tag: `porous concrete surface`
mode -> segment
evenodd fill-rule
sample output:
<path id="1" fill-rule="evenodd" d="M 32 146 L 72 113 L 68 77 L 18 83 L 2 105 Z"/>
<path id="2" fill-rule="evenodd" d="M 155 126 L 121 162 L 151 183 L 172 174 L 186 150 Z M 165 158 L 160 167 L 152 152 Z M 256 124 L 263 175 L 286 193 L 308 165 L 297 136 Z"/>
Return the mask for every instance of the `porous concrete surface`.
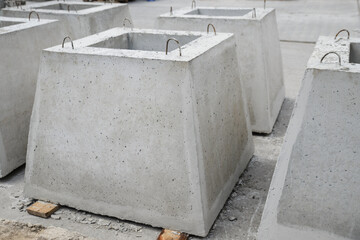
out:
<path id="1" fill-rule="evenodd" d="M 309 61 L 301 89 L 294 110 L 274 174 L 259 231 L 259 240 L 312 239 L 360 239 L 359 216 L 360 208 L 359 204 L 360 194 L 359 188 L 360 178 L 358 171 L 360 165 L 358 148 L 360 144 L 358 123 L 360 113 L 359 109 L 360 101 L 358 94 L 360 90 L 359 86 L 360 72 L 360 65 L 349 62 L 350 57 L 350 44 L 360 44 L 360 39 L 351 38 L 350 40 L 342 39 L 335 40 L 331 37 L 320 37 Z M 331 50 L 339 54 L 341 60 L 334 54 L 329 56 L 320 63 L 323 56 Z"/>
<path id="2" fill-rule="evenodd" d="M 27 140 L 29 129 L 30 118 L 35 94 L 35 88 L 41 50 L 51 46 L 60 36 L 56 29 L 59 25 L 59 21 L 55 20 L 28 21 L 26 18 L 18 18 L 4 17 L 0 16 L 0 57 L 1 61 L 0 66 L 0 164 L 0 178 L 5 176 L 13 170 L 25 163 Z"/>
<path id="3" fill-rule="evenodd" d="M 161 29 L 166 29 L 205 31 L 208 26 L 209 34 L 214 34 L 213 31 L 220 32 L 233 32 L 236 38 L 237 53 L 241 79 L 243 83 L 243 88 L 246 94 L 249 109 L 251 126 L 254 133 L 271 133 L 285 97 L 283 75 L 283 71 L 278 31 L 275 10 L 271 8 L 256 8 L 253 12 L 251 8 L 215 8 L 206 6 L 192 9 L 190 7 L 165 13 L 159 16 L 156 26 Z M 214 29 L 209 26 L 207 24 L 212 24 Z M 234 16 L 235 12 L 239 16 Z"/>
<path id="4" fill-rule="evenodd" d="M 61 44 L 64 37 L 68 36 L 73 40 L 91 35 L 103 31 L 110 29 L 110 28 L 122 26 L 124 18 L 131 20 L 131 16 L 129 12 L 128 4 L 113 3 L 115 4 L 106 4 L 99 2 L 79 2 L 69 1 L 65 2 L 55 1 L 47 1 L 45 2 L 30 2 L 20 8 L 14 7 L 1 9 L 0 15 L 11 17 L 17 17 L 28 18 L 30 12 L 35 11 L 37 12 L 41 19 L 58 19 L 62 24 L 57 27 L 57 31 L 63 36 L 56 41 L 51 45 L 53 46 Z M 32 13 L 31 18 L 37 19 L 37 15 Z"/>
<path id="5" fill-rule="evenodd" d="M 284 68 L 284 74 L 286 97 L 272 134 L 264 136 L 260 135 L 255 136 L 255 154 L 247 169 L 241 177 L 234 189 L 235 194 L 231 196 L 223 209 L 206 239 L 227 239 L 254 240 L 256 235 L 274 168 L 277 160 L 284 136 L 304 74 L 307 62 L 314 48 L 314 44 L 305 44 L 298 41 L 315 42 L 319 35 L 332 35 L 342 28 L 357 29 L 360 21 L 358 17 L 356 1 L 350 0 L 310 0 L 288 1 L 267 1 L 267 5 L 276 9 L 280 37 Z M 62 219 L 43 219 L 29 215 L 18 208 L 23 208 L 23 202 L 27 200 L 23 198 L 24 176 L 24 168 L 20 168 L 12 174 L 0 181 L 0 217 L 2 218 L 41 224 L 47 226 L 51 225 L 79 232 L 87 236 L 91 236 L 97 239 L 156 239 L 161 229 L 127 222 L 78 211 L 70 208 L 62 208 L 58 214 Z M 176 9 L 190 6 L 192 1 L 164 0 L 158 0 L 154 2 L 148 2 L 144 0 L 137 0 L 129 4 L 135 27 L 152 28 L 155 23 L 156 17 L 169 10 L 171 5 Z M 215 0 L 197 1 L 198 6 L 262 7 L 264 1 L 230 0 L 219 1 Z M 351 31 L 353 36 L 357 32 Z M 112 224 L 118 226 L 113 229 Z"/>
<path id="6" fill-rule="evenodd" d="M 207 34 L 203 32 L 190 32 L 159 30 L 143 30 L 118 27 L 74 42 L 78 48 L 72 49 L 58 46 L 44 50 L 42 55 L 30 128 L 26 172 L 25 196 L 58 203 L 80 209 L 202 236 L 206 236 L 238 179 L 253 155 L 254 149 L 246 102 L 237 63 L 235 36 L 231 33 Z M 170 52 L 165 55 L 165 43 L 172 37 L 188 43 L 182 45 L 182 56 L 174 43 Z M 124 44 L 114 43 L 114 39 L 126 39 Z M 55 112 L 53 102 L 57 103 Z"/>

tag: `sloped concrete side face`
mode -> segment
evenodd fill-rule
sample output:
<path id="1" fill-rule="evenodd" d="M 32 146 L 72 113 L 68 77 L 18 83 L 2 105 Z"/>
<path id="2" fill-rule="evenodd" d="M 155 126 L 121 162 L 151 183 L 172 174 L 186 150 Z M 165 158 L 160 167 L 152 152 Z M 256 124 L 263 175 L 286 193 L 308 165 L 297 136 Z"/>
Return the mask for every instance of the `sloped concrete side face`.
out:
<path id="1" fill-rule="evenodd" d="M 26 149 L 30 118 L 33 102 L 40 55 L 42 49 L 51 46 L 53 42 L 60 38 L 59 34 L 54 30 L 58 25 L 58 21 L 44 24 L 27 28 L 17 31 L 0 34 L 0 46 L 7 46 L 0 49 L 0 59 L 2 59 L 2 64 L 0 64 L 0 127 L 0 177 L 4 177 L 13 170 L 25 163 Z"/>
<path id="2" fill-rule="evenodd" d="M 101 6 L 99 5 L 94 5 L 94 8 L 99 7 L 99 6 L 103 8 L 101 11 L 95 11 L 90 13 L 74 14 L 75 13 L 70 14 L 65 11 L 62 13 L 58 13 L 40 12 L 39 14 L 42 19 L 56 19 L 62 22 L 62 25 L 58 25 L 58 31 L 62 33 L 62 38 L 56 41 L 53 45 L 61 44 L 62 40 L 65 36 L 70 36 L 73 40 L 85 37 L 94 34 L 116 27 L 122 26 L 124 18 L 127 18 L 131 20 L 131 17 L 128 6 L 124 4 L 109 4 Z M 28 18 L 29 12 L 34 9 L 20 10 L 7 10 L 2 10 L 4 16 L 15 17 L 19 17 Z M 60 2 L 53 2 L 58 4 Z M 91 5 L 93 3 L 86 3 Z"/>
<path id="3" fill-rule="evenodd" d="M 202 55 L 203 60 L 196 59 L 191 62 L 191 66 L 194 86 L 193 89 L 196 100 L 196 106 L 194 103 L 197 119 L 198 129 L 197 138 L 201 143 L 202 149 L 198 153 L 200 160 L 200 168 L 202 183 L 202 194 L 207 232 L 209 230 L 232 190 L 240 175 L 246 167 L 254 152 L 254 148 L 249 120 L 248 110 L 239 77 L 235 44 L 234 38 L 223 43 L 224 48 L 214 48 Z M 205 61 L 206 67 L 203 66 Z"/>
<path id="4" fill-rule="evenodd" d="M 273 10 L 265 16 L 261 24 L 262 44 L 260 45 L 262 50 L 262 54 L 264 59 L 265 75 L 267 79 L 268 89 L 267 93 L 268 95 L 268 107 L 265 111 L 269 113 L 269 119 L 263 118 L 263 123 L 256 123 L 254 127 L 257 131 L 261 132 L 270 133 L 276 121 L 280 111 L 283 102 L 285 97 L 285 91 L 283 75 L 282 57 L 281 53 L 279 35 L 277 26 L 275 10 Z M 260 115 L 259 117 L 254 119 L 260 119 Z"/>
<path id="5" fill-rule="evenodd" d="M 360 195 L 359 185 L 360 179 L 358 172 L 360 165 L 359 159 L 360 133 L 359 123 L 360 111 L 359 107 L 360 101 L 358 95 L 360 91 L 359 74 L 331 71 L 323 71 L 313 70 L 314 78 L 307 108 L 299 134 L 293 147 L 284 187 L 279 205 L 278 222 L 284 225 L 306 226 L 318 229 L 352 239 L 360 239 L 360 207 L 359 203 Z"/>
<path id="6" fill-rule="evenodd" d="M 40 72 L 29 140 L 26 175 L 26 195 L 32 197 L 56 202 L 92 212 L 197 234 L 204 234 L 203 215 L 200 200 L 199 182 L 193 120 L 192 115 L 192 102 L 188 68 L 188 63 L 139 59 L 133 59 L 44 52 Z"/>
<path id="7" fill-rule="evenodd" d="M 344 239 L 359 239 L 360 235 L 359 226 L 360 219 L 357 213 L 360 211 L 358 201 L 360 197 L 359 185 L 360 179 L 356 169 L 359 169 L 359 155 L 357 150 L 360 143 L 358 137 L 359 132 L 358 127 L 359 108 L 360 100 L 357 96 L 359 91 L 358 73 L 351 73 L 336 71 L 309 69 L 306 73 L 284 144 L 274 173 L 258 234 L 258 240 L 313 239 L 327 240 Z"/>
<path id="8" fill-rule="evenodd" d="M 280 110 L 284 97 L 284 88 L 282 67 L 282 63 L 276 19 L 275 18 L 275 10 L 270 10 L 261 20 L 247 19 L 213 18 L 204 16 L 188 18 L 183 17 L 175 12 L 173 17 L 168 17 L 160 16 L 157 21 L 157 27 L 161 29 L 168 29 L 206 31 L 207 24 L 212 23 L 216 28 L 217 32 L 230 32 L 235 34 L 237 41 L 237 52 L 241 78 L 243 82 L 243 87 L 247 96 L 251 124 L 253 132 L 266 133 L 270 133 Z"/>

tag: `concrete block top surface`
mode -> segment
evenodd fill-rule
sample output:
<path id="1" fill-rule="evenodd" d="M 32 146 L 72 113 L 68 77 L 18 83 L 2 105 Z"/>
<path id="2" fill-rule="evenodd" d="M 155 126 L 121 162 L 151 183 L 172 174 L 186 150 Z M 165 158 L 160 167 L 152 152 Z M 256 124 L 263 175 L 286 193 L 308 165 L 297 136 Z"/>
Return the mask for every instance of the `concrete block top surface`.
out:
<path id="1" fill-rule="evenodd" d="M 125 28 L 120 27 L 114 28 L 104 32 L 74 41 L 74 49 L 72 49 L 70 43 L 66 43 L 64 49 L 61 45 L 46 49 L 46 51 L 57 52 L 65 52 L 75 54 L 86 54 L 104 56 L 113 56 L 135 58 L 153 59 L 175 61 L 189 61 L 197 57 L 221 42 L 234 36 L 229 33 L 217 34 L 217 35 L 200 32 L 169 31 L 159 30 L 145 30 Z M 169 39 L 176 39 L 169 41 L 168 48 L 168 52 L 166 55 L 166 44 Z"/>
<path id="2" fill-rule="evenodd" d="M 35 20 L 29 20 L 24 18 L 20 18 L 6 17 L 0 16 L 0 35 L 9 33 L 19 31 L 30 28 L 58 21 L 56 20 L 48 20 L 42 19 L 41 21 Z"/>
<path id="3" fill-rule="evenodd" d="M 217 7 L 197 7 L 195 8 L 185 8 L 164 14 L 160 15 L 160 18 L 178 18 L 195 19 L 199 18 L 200 19 L 220 19 L 235 20 L 239 20 L 243 19 L 244 20 L 259 21 L 263 19 L 266 15 L 275 10 L 271 8 L 262 9 L 264 8 L 239 8 Z"/>
<path id="4" fill-rule="evenodd" d="M 323 70 L 331 70 L 342 71 L 355 72 L 355 73 L 360 71 L 360 38 L 343 39 L 345 38 L 338 38 L 338 40 L 334 40 L 334 37 L 321 36 L 318 40 L 313 52 L 307 64 L 307 68 Z M 321 59 L 327 54 L 328 54 L 323 60 Z"/>
<path id="5" fill-rule="evenodd" d="M 16 7 L 6 8 L 1 11 L 8 12 L 27 12 L 36 11 L 41 16 L 42 13 L 48 14 L 59 15 L 86 15 L 103 11 L 104 10 L 121 7 L 128 5 L 126 4 L 115 3 L 113 4 L 107 4 L 96 2 L 68 2 L 50 1 L 45 2 L 41 2 L 25 6 L 20 9 Z"/>

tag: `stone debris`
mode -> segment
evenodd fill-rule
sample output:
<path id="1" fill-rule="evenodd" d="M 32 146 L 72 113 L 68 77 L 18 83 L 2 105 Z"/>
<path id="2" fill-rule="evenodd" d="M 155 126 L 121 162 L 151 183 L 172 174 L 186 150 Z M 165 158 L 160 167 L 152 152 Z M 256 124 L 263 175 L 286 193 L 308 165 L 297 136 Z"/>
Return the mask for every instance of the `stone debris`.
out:
<path id="1" fill-rule="evenodd" d="M 51 215 L 51 218 L 55 220 L 59 220 L 62 218 L 60 216 L 56 215 Z"/>

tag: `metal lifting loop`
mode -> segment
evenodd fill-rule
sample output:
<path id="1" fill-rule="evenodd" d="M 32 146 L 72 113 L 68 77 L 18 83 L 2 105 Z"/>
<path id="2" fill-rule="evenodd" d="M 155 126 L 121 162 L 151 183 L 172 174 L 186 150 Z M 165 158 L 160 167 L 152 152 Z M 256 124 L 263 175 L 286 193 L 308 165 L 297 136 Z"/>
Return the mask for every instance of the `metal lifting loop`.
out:
<path id="1" fill-rule="evenodd" d="M 209 23 L 211 24 L 208 24 L 207 29 L 207 34 L 209 34 L 209 30 L 210 26 L 212 27 L 215 35 L 216 35 L 216 30 L 213 24 Z"/>
<path id="2" fill-rule="evenodd" d="M 69 39 L 71 43 L 72 49 L 74 49 L 74 45 L 72 39 L 68 36 L 64 38 L 62 44 L 62 48 L 64 48 L 64 46 L 66 39 Z"/>
<path id="3" fill-rule="evenodd" d="M 325 58 L 329 55 L 331 54 L 335 54 L 338 58 L 340 67 L 341 65 L 341 57 L 338 53 L 334 52 L 329 52 L 325 54 L 320 61 L 321 64 Z"/>
<path id="4" fill-rule="evenodd" d="M 167 40 L 166 47 L 166 56 L 168 53 L 168 47 L 169 43 L 171 40 L 176 42 L 178 44 L 179 52 L 180 56 L 182 56 L 180 43 L 179 42 L 178 40 L 174 38 L 171 38 Z"/>
<path id="5" fill-rule="evenodd" d="M 343 29 L 341 30 L 336 34 L 334 39 L 336 40 L 339 34 L 343 32 L 347 32 L 348 36 L 347 37 L 348 40 L 350 37 L 350 33 L 347 29 Z"/>
<path id="6" fill-rule="evenodd" d="M 192 0 L 192 8 L 191 6 L 192 9 L 196 8 L 196 1 L 194 0 Z"/>
<path id="7" fill-rule="evenodd" d="M 123 25 L 124 29 L 126 24 L 125 23 L 126 21 L 129 22 L 130 26 L 131 26 L 131 30 L 133 30 L 133 25 L 131 21 L 127 18 L 124 18 L 123 23 Z"/>
<path id="8" fill-rule="evenodd" d="M 253 8 L 252 14 L 252 18 L 256 18 L 256 8 Z"/>
<path id="9" fill-rule="evenodd" d="M 38 13 L 36 11 L 32 11 L 30 12 L 28 18 L 30 22 L 31 18 L 31 16 L 34 12 L 37 16 L 39 22 L 40 21 L 40 17 Z"/>

